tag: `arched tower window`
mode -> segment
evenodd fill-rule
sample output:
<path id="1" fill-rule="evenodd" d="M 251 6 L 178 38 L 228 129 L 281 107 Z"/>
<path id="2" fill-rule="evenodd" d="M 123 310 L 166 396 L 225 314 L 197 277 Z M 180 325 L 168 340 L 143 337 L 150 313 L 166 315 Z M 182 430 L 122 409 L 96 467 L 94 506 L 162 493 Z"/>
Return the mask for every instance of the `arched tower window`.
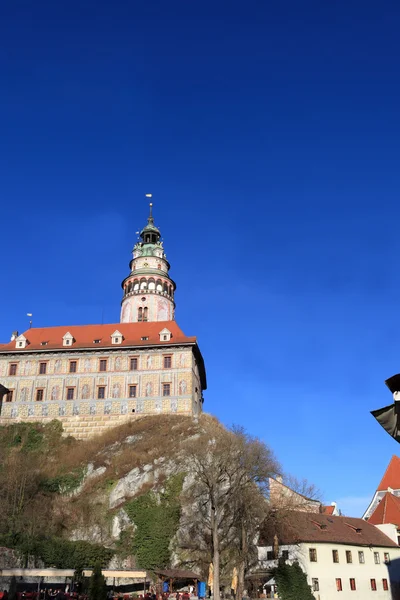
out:
<path id="1" fill-rule="evenodd" d="M 142 307 L 139 307 L 138 312 L 138 321 L 142 321 L 143 319 L 143 311 Z"/>
<path id="2" fill-rule="evenodd" d="M 148 308 L 146 307 L 144 307 L 143 312 L 143 321 L 147 321 L 148 319 Z"/>

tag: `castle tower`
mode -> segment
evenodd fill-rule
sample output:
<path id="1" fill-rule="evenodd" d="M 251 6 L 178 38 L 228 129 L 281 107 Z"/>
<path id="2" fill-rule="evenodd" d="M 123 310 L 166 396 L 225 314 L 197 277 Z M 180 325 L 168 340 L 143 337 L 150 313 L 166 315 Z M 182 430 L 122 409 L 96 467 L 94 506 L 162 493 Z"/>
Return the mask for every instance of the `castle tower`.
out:
<path id="1" fill-rule="evenodd" d="M 122 281 L 123 295 L 120 320 L 121 323 L 149 321 L 150 322 L 174 320 L 174 312 L 175 308 L 174 295 L 176 287 L 175 283 L 169 276 L 169 270 L 170 266 L 166 258 L 160 231 L 154 224 L 154 219 L 152 213 L 152 203 L 150 203 L 150 213 L 146 225 L 140 233 L 141 240 L 136 243 L 133 249 L 133 257 L 130 263 L 131 273 Z"/>

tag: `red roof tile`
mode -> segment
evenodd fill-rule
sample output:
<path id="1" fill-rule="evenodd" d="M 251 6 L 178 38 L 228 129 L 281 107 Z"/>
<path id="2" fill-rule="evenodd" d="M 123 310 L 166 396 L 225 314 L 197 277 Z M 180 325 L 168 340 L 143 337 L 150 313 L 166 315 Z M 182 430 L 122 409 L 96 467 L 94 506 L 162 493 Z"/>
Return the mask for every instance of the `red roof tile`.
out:
<path id="1" fill-rule="evenodd" d="M 393 489 L 400 489 L 400 459 L 397 455 L 393 455 L 389 464 L 379 485 L 377 490 L 380 491 L 388 490 L 389 487 Z"/>
<path id="2" fill-rule="evenodd" d="M 335 508 L 335 506 L 331 506 L 331 505 L 329 506 L 323 506 L 321 507 L 322 511 L 320 511 L 324 514 L 329 515 L 333 515 Z"/>
<path id="3" fill-rule="evenodd" d="M 122 323 L 95 325 L 81 325 L 75 326 L 71 325 L 41 328 L 33 328 L 26 330 L 23 334 L 29 342 L 25 349 L 16 348 L 15 341 L 4 344 L 0 347 L 0 351 L 14 351 L 20 353 L 24 353 L 34 350 L 64 349 L 69 350 L 77 348 L 91 348 L 116 347 L 112 344 L 111 336 L 116 330 L 120 331 L 124 338 L 120 346 L 130 346 L 134 345 L 145 346 L 157 344 L 164 345 L 187 343 L 196 344 L 196 337 L 186 337 L 175 321 L 163 322 Z M 164 327 L 170 330 L 172 335 L 170 342 L 161 342 L 159 334 Z M 75 340 L 71 347 L 63 347 L 63 337 L 68 331 Z M 96 339 L 101 339 L 99 344 L 92 343 Z M 47 342 L 46 346 L 42 346 L 41 342 Z M 143 337 L 148 337 L 148 340 L 142 340 Z"/>
<path id="4" fill-rule="evenodd" d="M 387 492 L 383 497 L 367 521 L 375 525 L 389 523 L 394 524 L 400 527 L 400 498 L 395 496 L 391 493 Z"/>
<path id="5" fill-rule="evenodd" d="M 269 517 L 261 528 L 259 546 L 269 546 L 273 545 L 275 533 L 277 535 L 280 544 L 295 544 L 303 542 L 334 543 L 364 546 L 391 547 L 399 546 L 370 522 L 359 518 L 336 516 L 304 512 L 294 511 L 279 517 L 275 520 Z"/>

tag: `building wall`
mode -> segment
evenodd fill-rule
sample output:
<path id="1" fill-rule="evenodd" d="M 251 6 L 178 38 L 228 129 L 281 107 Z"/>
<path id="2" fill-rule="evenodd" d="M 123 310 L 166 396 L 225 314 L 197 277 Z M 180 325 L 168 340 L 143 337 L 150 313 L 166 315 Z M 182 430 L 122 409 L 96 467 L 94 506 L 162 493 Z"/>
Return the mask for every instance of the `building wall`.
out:
<path id="1" fill-rule="evenodd" d="M 297 560 L 307 575 L 308 582 L 311 587 L 313 578 L 318 579 L 319 591 L 313 591 L 316 600 L 354 600 L 358 598 L 365 600 L 391 600 L 399 597 L 397 583 L 400 578 L 398 574 L 400 559 L 400 548 L 384 548 L 325 543 L 302 543 L 296 546 L 281 546 L 280 553 L 285 550 L 289 551 L 289 563 Z M 277 563 L 272 560 L 267 560 L 267 552 L 272 550 L 272 547 L 261 547 L 259 551 L 259 562 L 261 570 L 272 569 Z M 317 550 L 317 562 L 311 562 L 309 556 L 310 547 Z M 339 550 L 339 563 L 333 563 L 333 550 Z M 346 559 L 346 550 L 350 550 L 352 554 L 352 564 L 347 564 Z M 342 592 L 337 592 L 336 581 L 339 577 L 342 582 Z M 390 566 L 384 563 L 384 552 L 388 552 L 390 557 Z M 382 579 L 387 579 L 389 588 L 388 592 L 383 590 Z M 350 578 L 354 578 L 356 583 L 356 591 L 350 589 Z M 380 564 L 375 564 L 374 556 L 375 551 L 379 553 Z M 371 579 L 375 579 L 377 590 L 372 592 L 371 585 Z M 359 562 L 359 550 L 364 553 L 364 564 Z"/>
<path id="2" fill-rule="evenodd" d="M 43 422 L 58 419 L 63 422 L 66 433 L 82 438 L 93 435 L 127 420 L 149 414 L 174 413 L 185 415 L 195 415 L 201 411 L 201 388 L 196 361 L 191 348 L 181 346 L 133 350 L 120 348 L 116 349 L 61 352 L 48 351 L 0 356 L 0 371 L 1 383 L 14 393 L 11 403 L 3 400 L 0 421 L 1 426 L 14 421 L 33 420 Z M 130 370 L 130 358 L 138 358 L 138 370 Z M 100 385 L 105 387 L 105 399 L 98 399 L 97 391 Z M 163 396 L 163 383 L 170 383 L 170 396 Z M 135 398 L 128 397 L 130 385 L 137 385 Z M 164 368 L 164 355 L 171 356 L 171 368 Z M 10 376 L 10 363 L 17 363 L 17 375 Z M 107 360 L 107 371 L 100 371 L 100 362 L 103 358 Z M 46 374 L 40 375 L 40 362 L 47 362 Z M 67 399 L 67 388 L 74 388 L 74 397 L 71 401 Z M 36 401 L 37 389 L 43 389 L 43 401 Z M 75 374 L 69 371 L 71 360 L 77 362 Z"/>

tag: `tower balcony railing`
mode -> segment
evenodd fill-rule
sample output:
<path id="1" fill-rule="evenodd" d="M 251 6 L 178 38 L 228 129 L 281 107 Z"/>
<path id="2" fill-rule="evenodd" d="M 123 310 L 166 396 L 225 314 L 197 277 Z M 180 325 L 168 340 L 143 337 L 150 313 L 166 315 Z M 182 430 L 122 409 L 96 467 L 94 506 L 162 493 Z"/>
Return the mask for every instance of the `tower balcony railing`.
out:
<path id="1" fill-rule="evenodd" d="M 156 294 L 167 298 L 173 301 L 174 301 L 173 295 L 171 295 L 167 292 L 163 290 L 164 291 L 160 291 L 155 289 L 140 289 L 136 290 L 131 290 L 128 292 L 124 293 L 124 298 L 135 295 L 141 295 Z"/>

